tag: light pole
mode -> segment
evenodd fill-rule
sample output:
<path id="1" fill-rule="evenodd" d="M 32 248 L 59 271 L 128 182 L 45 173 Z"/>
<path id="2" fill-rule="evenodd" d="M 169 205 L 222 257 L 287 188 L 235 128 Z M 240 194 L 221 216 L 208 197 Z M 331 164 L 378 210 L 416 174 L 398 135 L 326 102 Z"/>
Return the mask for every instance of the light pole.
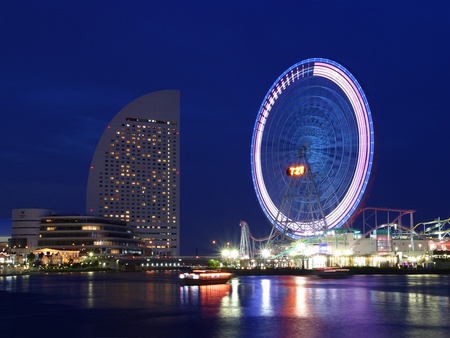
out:
<path id="1" fill-rule="evenodd" d="M 271 253 L 270 255 L 270 250 L 266 248 L 264 249 L 262 249 L 261 252 L 262 261 L 264 262 L 264 268 L 267 264 L 266 263 L 266 260 L 270 257 Z M 263 267 L 263 265 L 261 262 L 261 267 Z"/>

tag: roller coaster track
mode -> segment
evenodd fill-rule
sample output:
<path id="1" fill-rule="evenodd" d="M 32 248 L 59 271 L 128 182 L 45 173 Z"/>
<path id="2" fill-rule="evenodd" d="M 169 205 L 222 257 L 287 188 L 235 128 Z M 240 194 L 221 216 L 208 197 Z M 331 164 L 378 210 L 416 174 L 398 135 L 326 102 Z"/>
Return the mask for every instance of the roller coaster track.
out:
<path id="1" fill-rule="evenodd" d="M 241 228 L 242 227 L 247 227 L 248 229 L 248 234 L 251 239 L 256 242 L 260 242 L 267 241 L 270 237 L 271 236 L 267 236 L 262 238 L 257 238 L 252 235 L 249 227 L 247 223 L 248 222 L 242 221 L 240 223 Z"/>
<path id="2" fill-rule="evenodd" d="M 358 217 L 362 215 L 362 225 L 354 228 L 362 230 L 361 238 L 352 245 L 352 248 L 359 244 L 363 239 L 368 237 L 373 231 L 384 228 L 392 229 L 392 235 L 398 235 L 399 233 L 406 233 L 413 237 L 426 241 L 435 240 L 450 240 L 450 218 L 442 220 L 438 219 L 433 221 L 425 222 L 420 222 L 413 226 L 413 214 L 416 210 L 409 210 L 382 208 L 363 208 L 358 211 L 352 219 L 342 229 L 353 229 L 353 224 Z M 241 244 L 252 241 L 248 246 L 253 253 L 256 242 L 267 242 L 280 234 L 274 236 L 272 232 L 268 237 L 260 238 L 256 238 L 251 233 L 247 222 L 241 220 L 240 224 L 241 228 Z M 409 226 L 402 225 L 402 217 L 409 216 Z M 292 249 L 288 249 L 276 255 L 277 257 L 285 254 Z M 373 218 L 375 224 L 368 224 L 368 218 Z M 386 221 L 379 225 L 378 222 L 381 217 Z M 309 238 L 304 240 L 308 242 L 317 238 Z M 418 231 L 421 225 L 424 231 Z M 377 215 L 380 213 L 386 213 L 381 216 Z M 367 218 L 367 213 L 371 214 Z"/>
<path id="3" fill-rule="evenodd" d="M 450 235 L 450 218 L 442 220 L 438 219 L 433 221 L 426 222 L 422 222 L 415 225 L 413 229 L 416 230 L 419 226 L 423 226 L 423 232 L 419 233 L 422 234 L 426 236 L 437 236 L 439 240 L 446 236 Z"/>

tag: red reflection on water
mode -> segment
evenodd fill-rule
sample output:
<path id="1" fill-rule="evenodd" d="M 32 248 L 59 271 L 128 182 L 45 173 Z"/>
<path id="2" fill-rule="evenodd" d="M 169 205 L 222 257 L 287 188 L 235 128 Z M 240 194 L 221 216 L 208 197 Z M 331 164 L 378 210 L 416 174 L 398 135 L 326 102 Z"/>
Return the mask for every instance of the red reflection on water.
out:
<path id="1" fill-rule="evenodd" d="M 222 298 L 226 296 L 230 293 L 231 287 L 229 284 L 220 284 L 218 285 L 211 285 L 189 286 L 180 286 L 180 299 L 182 304 L 199 305 L 219 305 Z"/>
<path id="2" fill-rule="evenodd" d="M 291 277 L 289 280 L 289 286 L 287 289 L 287 295 L 283 309 L 283 314 L 287 316 L 300 317 L 309 317 L 310 313 L 308 298 L 308 291 L 306 287 L 307 281 L 306 277 Z"/>

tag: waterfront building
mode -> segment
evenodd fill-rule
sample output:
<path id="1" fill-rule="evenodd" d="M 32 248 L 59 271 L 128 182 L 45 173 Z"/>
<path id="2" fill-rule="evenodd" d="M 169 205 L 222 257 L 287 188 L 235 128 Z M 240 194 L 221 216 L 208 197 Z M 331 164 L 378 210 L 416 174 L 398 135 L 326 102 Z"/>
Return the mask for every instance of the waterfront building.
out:
<path id="1" fill-rule="evenodd" d="M 445 262 L 449 256 L 443 246 L 439 246 L 441 252 L 436 251 L 437 245 L 431 240 L 403 230 L 396 229 L 392 226 L 379 228 L 364 236 L 360 230 L 343 228 L 331 230 L 319 236 L 297 241 L 274 241 L 262 247 L 263 249 L 246 257 L 238 257 L 238 252 L 242 252 L 242 239 L 240 251 L 236 250 L 236 256 L 230 255 L 231 250 L 227 250 L 226 254 L 222 251 L 222 262 L 233 265 L 239 264 L 245 268 L 258 266 L 276 268 L 322 268 L 327 266 L 376 267 L 404 267 L 408 268 L 417 267 L 428 267 L 440 259 Z"/>
<path id="2" fill-rule="evenodd" d="M 86 204 L 87 214 L 120 220 L 128 223 L 136 234 L 145 242 L 145 254 L 163 256 L 178 256 L 180 241 L 180 133 L 179 91 L 166 90 L 151 93 L 138 98 L 120 110 L 108 125 L 99 141 L 92 159 L 88 178 Z"/>
<path id="3" fill-rule="evenodd" d="M 49 248 L 61 251 L 79 251 L 81 255 L 141 255 L 143 250 L 143 245 L 135 236 L 125 222 L 116 219 L 95 217 L 96 216 L 49 216 L 41 218 L 37 251 L 47 252 Z"/>
<path id="4" fill-rule="evenodd" d="M 28 262 L 31 267 L 34 263 L 38 262 L 43 265 L 54 265 L 69 264 L 80 263 L 80 250 L 60 250 L 48 248 L 42 248 L 31 251 L 35 256 L 34 262 Z"/>
<path id="5" fill-rule="evenodd" d="M 21 208 L 12 210 L 12 225 L 11 238 L 9 242 L 9 247 L 17 251 L 28 249 L 32 250 L 37 246 L 38 238 L 38 233 L 40 229 L 40 225 L 41 217 L 53 215 L 57 213 L 55 210 L 34 208 Z"/>
<path id="6" fill-rule="evenodd" d="M 0 236 L 0 252 L 5 251 L 9 246 L 9 242 L 10 238 L 7 236 Z"/>

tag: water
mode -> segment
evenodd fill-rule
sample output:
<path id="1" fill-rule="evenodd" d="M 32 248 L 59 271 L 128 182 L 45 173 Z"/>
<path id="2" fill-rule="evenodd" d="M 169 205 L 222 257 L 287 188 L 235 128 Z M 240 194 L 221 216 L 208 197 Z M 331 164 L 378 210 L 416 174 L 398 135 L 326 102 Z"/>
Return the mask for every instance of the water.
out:
<path id="1" fill-rule="evenodd" d="M 229 285 L 201 286 L 179 286 L 176 273 L 136 273 L 88 272 L 84 273 L 69 273 L 0 277 L 0 331 L 2 337 L 313 337 L 450 337 L 450 275 L 371 276 L 356 276 L 346 279 L 321 279 L 310 276 L 251 276 L 234 278 Z"/>

